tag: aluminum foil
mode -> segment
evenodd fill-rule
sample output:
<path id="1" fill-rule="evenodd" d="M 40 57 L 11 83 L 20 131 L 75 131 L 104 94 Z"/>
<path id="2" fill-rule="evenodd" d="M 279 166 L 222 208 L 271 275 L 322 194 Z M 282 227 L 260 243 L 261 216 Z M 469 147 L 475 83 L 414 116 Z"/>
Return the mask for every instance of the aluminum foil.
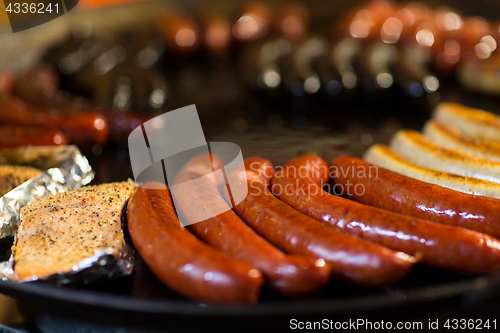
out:
<path id="1" fill-rule="evenodd" d="M 0 153 L 0 164 L 9 164 L 35 167 L 45 171 L 5 194 L 0 200 L 0 241 L 9 242 L 13 246 L 16 241 L 15 236 L 19 226 L 21 208 L 37 199 L 63 192 L 69 189 L 78 188 L 89 183 L 94 177 L 94 173 L 85 156 L 80 152 L 76 146 L 43 147 L 27 147 L 5 150 Z M 131 274 L 133 267 L 133 261 L 130 248 L 126 245 L 120 251 L 110 248 L 98 251 L 92 256 L 81 261 L 73 266 L 71 271 L 43 278 L 43 280 L 51 281 L 59 285 L 64 284 L 85 283 L 105 277 L 113 277 Z M 14 254 L 0 253 L 1 257 L 9 257 L 7 261 L 0 262 L 0 279 L 17 281 L 13 270 L 14 260 Z M 36 276 L 29 281 L 37 280 Z M 3 252 L 10 251 L 4 249 Z"/>

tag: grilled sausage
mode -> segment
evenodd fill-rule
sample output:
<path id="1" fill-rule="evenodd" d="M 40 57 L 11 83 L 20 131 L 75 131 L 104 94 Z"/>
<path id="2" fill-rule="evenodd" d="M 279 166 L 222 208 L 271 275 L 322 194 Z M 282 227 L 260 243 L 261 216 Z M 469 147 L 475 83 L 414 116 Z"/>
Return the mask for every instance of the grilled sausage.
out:
<path id="1" fill-rule="evenodd" d="M 358 202 L 403 214 L 445 224 L 457 226 L 484 233 L 500 239 L 500 200 L 479 196 L 475 196 L 459 192 L 436 185 L 420 181 L 369 163 L 358 158 L 342 156 L 331 161 L 331 167 L 338 170 L 343 170 L 347 172 L 337 172 L 334 182 L 346 188 L 349 182 L 353 186 L 360 183 L 365 191 L 361 192 L 350 191 L 348 197 Z M 363 171 L 367 170 L 373 171 L 371 175 Z"/>
<path id="2" fill-rule="evenodd" d="M 288 186 L 288 191 L 282 191 L 278 196 L 289 205 L 308 215 L 345 233 L 363 238 L 383 245 L 391 249 L 401 251 L 421 258 L 422 263 L 443 268 L 476 273 L 486 273 L 494 271 L 500 268 L 500 242 L 490 237 L 466 229 L 443 225 L 420 219 L 414 218 L 365 205 L 327 193 L 321 187 L 328 181 L 329 171 L 327 164 L 320 158 L 316 156 L 304 156 L 295 159 L 286 164 L 283 170 L 277 173 L 273 179 L 273 191 L 278 187 L 285 190 Z"/>
<path id="3" fill-rule="evenodd" d="M 209 155 L 200 155 L 188 161 L 175 178 L 172 188 L 172 194 L 176 204 L 187 223 L 193 223 L 187 227 L 200 238 L 214 247 L 229 254 L 238 259 L 244 260 L 259 268 L 262 272 L 268 286 L 275 291 L 287 295 L 294 295 L 303 294 L 315 291 L 322 287 L 327 281 L 330 270 L 326 265 L 324 261 L 306 257 L 286 255 L 252 230 L 231 210 L 217 190 L 219 183 L 212 170 Z M 218 157 L 212 155 L 215 171 L 221 168 L 222 164 Z M 206 212 L 217 212 L 218 215 L 207 215 Z M 190 182 L 187 187 L 178 185 L 186 182 Z M 206 216 L 215 216 L 207 219 Z"/>
<path id="4" fill-rule="evenodd" d="M 451 124 L 433 120 L 429 120 L 425 125 L 423 129 L 423 134 L 436 143 L 447 148 L 464 151 L 480 157 L 500 162 L 500 143 L 479 140 L 463 135 L 457 127 Z"/>
<path id="5" fill-rule="evenodd" d="M 260 271 L 248 263 L 225 256 L 200 241 L 185 228 L 180 223 L 175 213 L 168 189 L 160 183 L 147 183 L 144 187 L 137 189 L 130 199 L 127 208 L 128 229 L 134 245 L 155 275 L 164 283 L 177 292 L 185 296 L 199 301 L 231 303 L 237 302 L 256 303 L 263 280 Z"/>
<path id="6" fill-rule="evenodd" d="M 344 234 L 309 217 L 295 210 L 275 197 L 268 189 L 269 182 L 275 170 L 269 161 L 259 158 L 245 159 L 246 173 L 246 182 L 236 173 L 232 173 L 228 177 L 233 184 L 240 183 L 238 188 L 231 187 L 232 195 L 236 197 L 235 190 L 244 193 L 244 186 L 248 186 L 248 194 L 245 199 L 234 207 L 235 212 L 250 226 L 269 241 L 286 252 L 296 254 L 324 258 L 332 269 L 332 276 L 337 279 L 357 284 L 374 286 L 391 284 L 399 280 L 407 274 L 413 265 L 415 259 L 403 253 L 396 253 L 378 245 Z"/>
<path id="7" fill-rule="evenodd" d="M 485 196 L 495 198 L 500 198 L 500 184 L 480 179 L 453 174 L 419 166 L 398 154 L 388 146 L 377 144 L 369 148 L 363 157 L 366 161 L 404 175 L 426 182 L 439 185 L 451 189 L 468 194 Z"/>

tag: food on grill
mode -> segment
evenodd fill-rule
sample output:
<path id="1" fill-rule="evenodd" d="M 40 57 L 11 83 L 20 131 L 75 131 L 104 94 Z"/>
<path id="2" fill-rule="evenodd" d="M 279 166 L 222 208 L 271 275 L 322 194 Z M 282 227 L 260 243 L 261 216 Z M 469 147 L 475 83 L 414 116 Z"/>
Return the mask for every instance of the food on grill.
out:
<path id="1" fill-rule="evenodd" d="M 30 167 L 23 166 L 7 165 L 0 165 L 0 197 L 4 195 L 8 192 L 32 178 L 43 172 L 38 169 Z"/>
<path id="2" fill-rule="evenodd" d="M 466 230 L 462 228 L 444 225 L 395 213 L 378 208 L 366 205 L 330 194 L 322 189 L 327 182 L 330 175 L 334 178 L 336 173 L 340 171 L 334 169 L 330 174 L 328 165 L 318 156 L 303 156 L 292 160 L 285 165 L 282 172 L 276 174 L 273 179 L 273 186 L 288 190 L 277 194 L 279 198 L 289 205 L 323 223 L 331 226 L 342 232 L 374 242 L 395 250 L 419 257 L 423 264 L 455 270 L 477 273 L 488 273 L 500 269 L 500 242 L 488 236 Z M 483 247 L 485 240 L 491 241 L 492 245 Z M 359 187 L 349 189 L 360 191 Z"/>
<path id="3" fill-rule="evenodd" d="M 440 103 L 436 108 L 434 112 L 433 119 L 454 125 L 460 129 L 463 134 L 472 138 L 496 143 L 500 143 L 500 116 L 481 110 L 454 103 Z"/>
<path id="4" fill-rule="evenodd" d="M 124 237 L 122 229 L 122 220 L 125 204 L 135 188 L 135 184 L 131 182 L 111 183 L 85 187 L 68 191 L 34 201 L 21 209 L 21 216 L 20 225 L 13 250 L 14 254 L 14 272 L 18 281 L 28 281 L 34 278 L 40 279 L 55 274 L 63 274 L 72 270 L 74 266 L 96 254 L 98 250 L 112 249 L 113 255 L 119 257 L 124 247 Z"/>
<path id="5" fill-rule="evenodd" d="M 54 128 L 62 131 L 69 141 L 84 147 L 90 147 L 95 144 L 103 145 L 108 141 L 109 129 L 109 125 L 104 116 L 97 112 L 73 109 L 59 108 L 53 108 L 34 105 L 14 96 L 0 95 L 0 124 L 4 125 L 25 126 L 36 126 L 48 128 Z"/>
<path id="6" fill-rule="evenodd" d="M 500 184 L 480 179 L 473 178 L 440 171 L 420 166 L 405 158 L 386 145 L 377 144 L 370 147 L 364 155 L 363 159 L 371 163 L 401 174 L 426 182 L 442 186 L 457 191 L 474 195 L 479 195 L 500 199 Z"/>
<path id="7" fill-rule="evenodd" d="M 330 274 L 330 269 L 323 260 L 295 255 L 287 255 L 264 239 L 242 221 L 229 207 L 217 190 L 220 181 L 212 171 L 212 159 L 215 170 L 219 170 L 223 166 L 222 162 L 216 155 L 199 155 L 186 163 L 176 177 L 171 188 L 173 199 L 179 204 L 178 213 L 184 217 L 189 229 L 198 237 L 215 248 L 241 260 L 247 261 L 262 271 L 266 284 L 272 289 L 282 294 L 289 295 L 297 295 L 310 293 L 319 289 L 327 282 Z M 213 211 L 220 214 L 207 219 L 206 216 L 213 216 Z"/>

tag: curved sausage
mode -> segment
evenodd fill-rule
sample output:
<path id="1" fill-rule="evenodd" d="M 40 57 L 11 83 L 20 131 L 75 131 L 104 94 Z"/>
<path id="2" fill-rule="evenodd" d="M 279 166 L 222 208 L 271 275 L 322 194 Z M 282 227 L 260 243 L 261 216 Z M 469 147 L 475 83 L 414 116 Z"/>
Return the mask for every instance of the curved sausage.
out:
<path id="1" fill-rule="evenodd" d="M 137 189 L 129 200 L 127 209 L 128 229 L 134 245 L 155 275 L 164 283 L 177 292 L 187 297 L 201 301 L 230 303 L 239 302 L 256 303 L 263 280 L 260 272 L 248 263 L 228 257 L 222 255 L 199 240 L 181 225 L 175 213 L 169 193 L 163 184 L 157 183 L 146 183 L 144 187 Z"/>
<path id="2" fill-rule="evenodd" d="M 278 187 L 285 189 L 288 185 L 288 191 L 282 191 L 278 197 L 296 209 L 345 233 L 363 238 L 383 245 L 391 249 L 401 251 L 421 258 L 422 263 L 443 268 L 476 273 L 487 273 L 495 271 L 500 268 L 500 241 L 479 233 L 461 228 L 444 225 L 391 212 L 359 203 L 327 193 L 321 188 L 329 179 L 329 169 L 325 161 L 316 156 L 302 156 L 291 161 L 285 165 L 283 170 L 276 174 L 273 179 L 273 191 Z"/>
<path id="3" fill-rule="evenodd" d="M 187 162 L 176 177 L 172 189 L 172 194 L 177 206 L 179 202 L 180 212 L 188 223 L 193 223 L 188 226 L 199 238 L 218 249 L 227 253 L 236 258 L 249 262 L 261 270 L 268 286 L 275 291 L 287 295 L 294 295 L 310 293 L 319 289 L 326 283 L 330 272 L 324 261 L 306 257 L 286 255 L 252 230 L 232 211 L 217 190 L 219 182 L 212 172 L 212 167 L 208 155 L 200 155 Z M 218 157 L 212 155 L 214 170 L 218 169 L 223 166 Z M 219 212 L 216 216 L 206 219 L 206 211 Z M 188 186 L 177 188 L 177 184 L 191 182 Z"/>
<path id="4" fill-rule="evenodd" d="M 243 186 L 248 186 L 248 194 L 245 199 L 234 207 L 235 212 L 250 226 L 269 241 L 286 252 L 296 254 L 321 258 L 327 261 L 332 270 L 332 275 L 337 279 L 357 284 L 374 286 L 381 285 L 386 285 L 396 282 L 406 275 L 413 265 L 415 259 L 403 253 L 396 253 L 384 247 L 344 234 L 309 217 L 295 210 L 275 197 L 268 189 L 270 178 L 274 173 L 274 169 L 269 161 L 259 158 L 245 159 L 246 173 L 246 182 L 242 182 L 237 173 L 233 173 L 228 176 L 229 180 L 240 179 L 239 186 L 231 189 L 233 195 L 238 191 L 243 191 Z"/>
<path id="5" fill-rule="evenodd" d="M 350 185 L 361 184 L 363 188 L 363 193 L 352 191 L 347 194 L 353 200 L 372 206 L 436 222 L 462 227 L 484 233 L 500 238 L 500 200 L 479 196 L 475 196 L 459 192 L 436 185 L 420 181 L 369 163 L 358 158 L 343 156 L 334 159 L 331 163 L 332 168 L 339 170 L 349 170 L 345 172 L 337 172 L 334 183 L 340 184 L 345 188 Z M 366 174 L 369 170 L 374 171 L 372 175 Z"/>

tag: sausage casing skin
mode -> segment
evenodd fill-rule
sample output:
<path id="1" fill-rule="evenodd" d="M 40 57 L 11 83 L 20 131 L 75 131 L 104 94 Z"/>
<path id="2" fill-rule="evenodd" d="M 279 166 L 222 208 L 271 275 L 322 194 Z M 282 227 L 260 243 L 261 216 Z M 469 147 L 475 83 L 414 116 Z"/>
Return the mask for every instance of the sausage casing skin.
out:
<path id="1" fill-rule="evenodd" d="M 36 126 L 57 128 L 62 131 L 70 143 L 74 143 L 80 146 L 92 147 L 92 145 L 97 144 L 103 145 L 108 141 L 109 131 L 109 125 L 103 114 L 96 112 L 85 112 L 81 110 L 58 109 L 36 106 L 26 102 L 16 97 L 8 96 L 2 96 L 0 99 L 0 122 L 4 125 L 29 126 Z"/>
<path id="2" fill-rule="evenodd" d="M 272 243 L 286 252 L 325 259 L 332 269 L 332 278 L 356 284 L 373 286 L 386 285 L 397 282 L 408 273 L 415 262 L 414 258 L 403 253 L 396 253 L 386 248 L 340 232 L 313 219 L 297 211 L 275 197 L 268 189 L 270 178 L 274 173 L 274 169 L 269 161 L 259 158 L 252 158 L 245 160 L 248 194 L 245 199 L 234 207 L 235 212 L 250 226 Z M 229 174 L 229 180 L 238 175 Z"/>
<path id="3" fill-rule="evenodd" d="M 328 281 L 330 270 L 324 261 L 319 263 L 316 258 L 292 255 L 287 255 L 260 236 L 240 219 L 230 208 L 217 189 L 218 185 L 216 177 L 199 177 L 212 173 L 212 167 L 208 155 L 199 155 L 187 162 L 176 177 L 174 184 L 185 183 L 196 179 L 197 183 L 180 191 L 172 190 L 177 205 L 177 198 L 181 203 L 179 209 L 184 218 L 190 223 L 194 221 L 201 221 L 189 225 L 188 228 L 201 239 L 216 248 L 238 259 L 249 262 L 262 271 L 266 285 L 276 292 L 290 296 L 310 293 L 319 289 Z M 214 209 L 223 213 L 204 220 L 199 216 L 207 209 Z M 217 156 L 211 154 L 215 171 L 223 165 Z"/>
<path id="4" fill-rule="evenodd" d="M 500 162 L 500 143 L 478 140 L 462 134 L 459 128 L 451 124 L 429 119 L 422 129 L 423 134 L 431 140 L 444 147 L 464 151 L 480 157 Z"/>
<path id="5" fill-rule="evenodd" d="M 334 180 L 335 182 L 344 186 L 348 184 L 362 184 L 365 193 L 349 192 L 349 198 L 362 203 L 406 215 L 413 216 L 432 221 L 461 227 L 485 233 L 500 239 L 500 200 L 481 196 L 476 196 L 459 192 L 436 185 L 420 181 L 369 163 L 357 158 L 346 156 L 335 158 L 331 163 L 332 168 L 349 170 L 349 172 L 338 172 Z M 361 172 L 365 170 L 373 170 L 374 167 L 378 168 L 376 174 L 371 175 Z"/>
<path id="6" fill-rule="evenodd" d="M 348 234 L 357 236 L 383 245 L 391 249 L 401 251 L 419 257 L 422 263 L 429 265 L 460 271 L 475 273 L 488 273 L 500 269 L 500 242 L 492 237 L 480 233 L 457 227 L 440 224 L 384 210 L 330 194 L 322 189 L 321 185 L 327 183 L 329 176 L 329 169 L 327 164 L 320 158 L 316 156 L 302 156 L 291 161 L 284 166 L 283 173 L 286 177 L 277 173 L 273 179 L 273 192 L 276 183 L 282 188 L 289 187 L 288 191 L 283 191 L 279 197 L 289 205 L 318 220 L 335 227 Z"/>
<path id="7" fill-rule="evenodd" d="M 147 183 L 146 188 L 138 188 L 129 200 L 127 210 L 128 229 L 134 245 L 153 273 L 164 283 L 177 292 L 185 296 L 199 301 L 223 303 L 256 303 L 263 280 L 260 271 L 248 263 L 225 256 L 199 240 L 181 225 L 175 213 L 168 190 L 162 184 Z"/>
<path id="8" fill-rule="evenodd" d="M 430 169 L 441 171 L 484 180 L 497 183 L 500 183 L 500 162 L 476 156 L 470 153 L 459 150 L 442 147 L 417 131 L 403 129 L 399 131 L 392 137 L 390 147 L 399 154 L 412 162 Z"/>

